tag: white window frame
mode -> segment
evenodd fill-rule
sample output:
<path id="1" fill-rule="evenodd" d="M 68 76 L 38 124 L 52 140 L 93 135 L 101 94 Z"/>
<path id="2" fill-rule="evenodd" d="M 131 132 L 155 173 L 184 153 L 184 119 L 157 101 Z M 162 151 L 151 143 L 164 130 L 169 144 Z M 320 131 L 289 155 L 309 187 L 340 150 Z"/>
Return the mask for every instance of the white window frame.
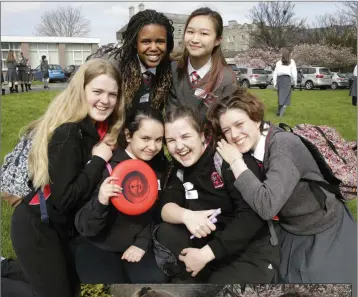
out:
<path id="1" fill-rule="evenodd" d="M 55 64 L 59 64 L 59 58 L 58 44 L 56 43 L 50 43 L 51 44 L 55 44 L 57 50 L 49 49 L 49 43 L 33 43 L 29 43 L 29 54 L 35 52 L 39 58 L 36 64 L 33 68 L 37 67 L 39 65 L 39 61 L 41 60 L 40 52 L 45 54 L 49 64 Z M 49 52 L 53 53 L 57 53 L 58 59 L 58 61 L 55 62 L 51 61 L 51 57 L 49 53 Z M 46 45 L 46 49 L 39 49 L 39 45 Z M 30 63 L 34 66 L 33 61 L 30 60 Z M 33 48 L 33 45 L 36 45 L 36 49 Z"/>
<path id="2" fill-rule="evenodd" d="M 1 55 L 2 71 L 7 70 L 6 60 L 7 56 L 3 57 L 3 52 L 8 52 L 12 49 L 15 53 L 15 58 L 19 58 L 20 57 L 21 47 L 21 43 L 19 42 L 1 42 Z M 8 46 L 6 49 L 3 45 L 8 44 Z M 18 48 L 14 48 L 15 43 L 17 46 L 18 44 Z"/>
<path id="3" fill-rule="evenodd" d="M 92 52 L 91 48 L 91 44 L 82 43 L 84 44 L 78 43 L 70 43 L 72 44 L 67 44 L 65 45 L 65 49 L 66 55 L 65 53 L 66 61 L 66 67 L 73 64 L 74 65 L 80 65 L 84 64 L 86 59 Z M 75 58 L 75 53 L 81 53 L 81 63 L 79 64 L 74 62 L 77 60 L 80 60 Z M 73 63 L 68 61 L 67 60 L 67 53 L 72 53 L 72 59 Z M 77 46 L 81 45 L 81 49 L 75 49 L 76 45 Z M 70 51 L 67 46 L 71 46 L 72 48 Z M 84 46 L 88 47 L 84 49 Z M 83 53 L 86 52 L 86 54 Z"/>

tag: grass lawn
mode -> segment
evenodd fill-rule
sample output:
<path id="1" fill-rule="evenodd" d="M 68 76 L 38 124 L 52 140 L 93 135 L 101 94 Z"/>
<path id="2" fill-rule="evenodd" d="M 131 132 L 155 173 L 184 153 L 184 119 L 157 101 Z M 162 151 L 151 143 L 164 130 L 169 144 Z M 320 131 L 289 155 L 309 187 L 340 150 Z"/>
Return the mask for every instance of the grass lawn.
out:
<path id="1" fill-rule="evenodd" d="M 277 100 L 276 91 L 269 89 L 265 90 L 255 89 L 250 89 L 250 91 L 261 99 L 265 104 L 267 109 L 266 114 L 266 119 L 271 121 L 276 124 L 282 121 L 290 125 L 304 123 L 308 123 L 320 125 L 328 125 L 334 127 L 348 140 L 356 140 L 357 112 L 355 108 L 351 105 L 351 99 L 348 95 L 349 90 L 340 90 L 294 91 L 292 97 L 292 105 L 286 109 L 286 113 L 282 120 L 275 116 L 277 108 Z M 20 129 L 26 125 L 31 121 L 39 117 L 44 111 L 49 103 L 59 91 L 45 91 L 47 92 L 25 93 L 13 94 L 2 97 L 2 124 L 1 137 L 2 143 L 1 158 L 1 162 L 6 154 L 14 147 L 17 142 Z M 8 207 L 6 203 L 2 201 L 1 240 L 2 248 L 1 255 L 5 257 L 14 256 L 10 240 L 10 220 L 12 209 Z M 356 201 L 351 201 L 349 206 L 356 218 Z"/>

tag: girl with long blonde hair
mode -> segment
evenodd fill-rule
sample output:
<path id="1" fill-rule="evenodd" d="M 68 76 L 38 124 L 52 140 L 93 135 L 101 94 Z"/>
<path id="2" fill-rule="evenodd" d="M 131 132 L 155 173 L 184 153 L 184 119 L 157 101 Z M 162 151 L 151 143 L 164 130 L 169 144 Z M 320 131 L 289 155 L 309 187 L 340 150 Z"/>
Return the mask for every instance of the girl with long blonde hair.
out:
<path id="1" fill-rule="evenodd" d="M 28 163 L 30 179 L 34 190 L 24 198 L 22 203 L 16 207 L 12 217 L 11 228 L 11 238 L 15 252 L 25 274 L 33 288 L 37 297 L 73 297 L 77 286 L 75 270 L 70 256 L 68 243 L 75 236 L 74 215 L 79 208 L 88 201 L 93 190 L 100 180 L 106 163 L 112 156 L 112 150 L 116 143 L 124 118 L 124 101 L 121 97 L 121 83 L 118 73 L 112 64 L 106 60 L 94 59 L 84 64 L 75 75 L 67 88 L 52 101 L 43 116 L 28 125 L 24 131 L 32 138 L 32 145 L 29 155 Z"/>

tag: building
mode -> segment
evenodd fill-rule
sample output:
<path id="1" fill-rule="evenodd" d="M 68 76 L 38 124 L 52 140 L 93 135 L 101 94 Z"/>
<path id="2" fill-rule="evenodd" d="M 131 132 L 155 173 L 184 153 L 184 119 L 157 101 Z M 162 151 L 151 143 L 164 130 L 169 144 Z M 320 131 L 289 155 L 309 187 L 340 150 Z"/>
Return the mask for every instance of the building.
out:
<path id="1" fill-rule="evenodd" d="M 89 38 L 67 37 L 43 37 L 21 36 L 1 36 L 1 48 L 2 70 L 7 70 L 6 61 L 7 56 L 10 49 L 14 50 L 17 58 L 20 57 L 21 50 L 26 58 L 30 59 L 31 68 L 36 68 L 40 63 L 42 54 L 46 56 L 50 64 L 58 64 L 64 68 L 71 64 L 80 65 L 84 63 L 87 56 L 96 51 L 100 42 L 100 38 Z"/>
<path id="2" fill-rule="evenodd" d="M 249 49 L 250 41 L 250 31 L 253 27 L 253 25 L 244 23 L 246 24 L 241 25 L 237 23 L 234 19 L 233 21 L 229 21 L 228 26 L 224 26 L 223 38 L 222 47 L 223 51 L 245 51 Z M 173 21 L 174 30 L 174 47 L 181 46 L 183 37 L 185 24 L 189 16 L 189 15 L 180 14 L 164 13 L 167 17 Z M 128 25 L 124 25 L 120 30 L 116 32 L 116 39 L 120 44 L 123 39 L 122 33 L 126 30 L 127 26 Z M 135 7 L 130 5 L 129 10 L 129 20 L 135 13 Z M 145 8 L 143 3 L 138 5 L 138 11 L 143 11 Z"/>
<path id="3" fill-rule="evenodd" d="M 228 26 L 224 26 L 223 38 L 222 47 L 223 51 L 248 51 L 251 43 L 251 35 L 250 33 L 253 29 L 253 25 L 244 23 L 244 25 L 238 24 L 236 20 L 232 20 L 228 22 Z"/>

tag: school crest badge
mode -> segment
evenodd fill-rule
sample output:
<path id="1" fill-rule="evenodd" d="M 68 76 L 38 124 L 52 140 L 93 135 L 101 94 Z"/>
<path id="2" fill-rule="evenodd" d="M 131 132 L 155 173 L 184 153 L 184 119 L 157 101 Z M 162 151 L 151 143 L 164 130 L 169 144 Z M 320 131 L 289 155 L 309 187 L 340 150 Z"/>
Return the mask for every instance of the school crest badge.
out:
<path id="1" fill-rule="evenodd" d="M 211 178 L 213 185 L 215 189 L 223 187 L 224 185 L 223 179 L 221 177 L 218 172 L 217 173 L 216 171 L 211 174 Z"/>

